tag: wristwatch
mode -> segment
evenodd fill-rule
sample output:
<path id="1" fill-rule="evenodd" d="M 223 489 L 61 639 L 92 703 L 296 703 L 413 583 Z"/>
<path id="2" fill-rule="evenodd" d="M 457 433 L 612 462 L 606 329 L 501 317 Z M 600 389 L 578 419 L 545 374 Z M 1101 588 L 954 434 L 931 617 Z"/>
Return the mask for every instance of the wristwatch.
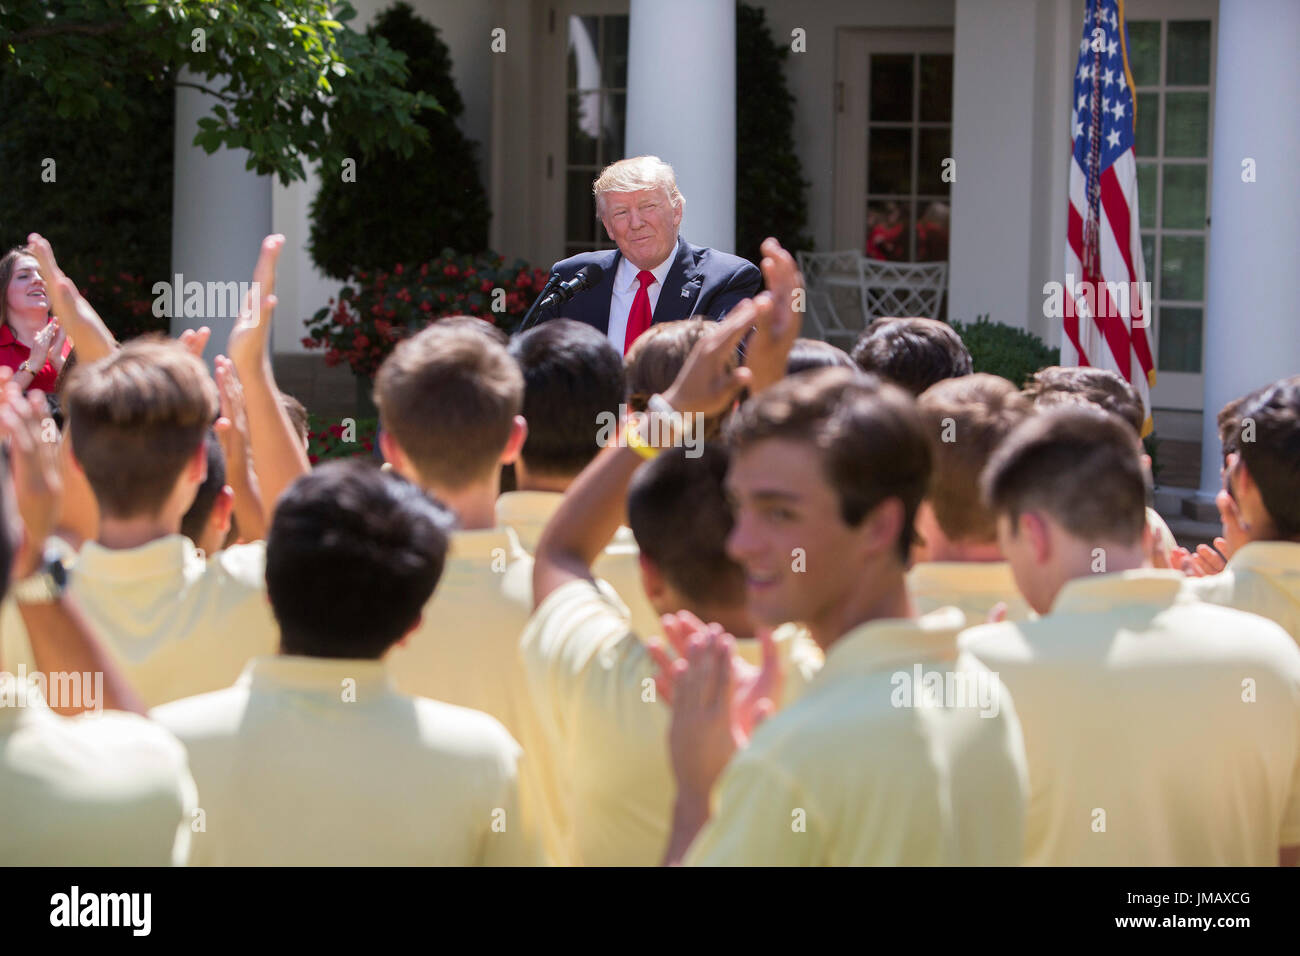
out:
<path id="1" fill-rule="evenodd" d="M 67 569 L 57 550 L 49 549 L 44 552 L 43 564 L 38 571 L 11 586 L 10 593 L 18 604 L 48 604 L 58 602 L 66 591 L 68 579 Z"/>
<path id="2" fill-rule="evenodd" d="M 17 368 L 16 372 L 26 372 L 35 375 L 36 371 L 31 366 L 29 360 L 24 360 Z"/>

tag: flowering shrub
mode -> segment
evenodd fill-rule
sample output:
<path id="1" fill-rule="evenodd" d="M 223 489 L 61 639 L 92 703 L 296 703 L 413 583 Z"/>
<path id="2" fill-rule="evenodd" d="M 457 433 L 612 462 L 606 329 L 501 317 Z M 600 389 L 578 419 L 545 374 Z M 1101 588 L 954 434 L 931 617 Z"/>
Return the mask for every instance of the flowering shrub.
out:
<path id="1" fill-rule="evenodd" d="M 309 461 L 313 466 L 327 460 L 355 457 L 372 457 L 377 439 L 378 421 L 373 418 L 356 418 L 354 435 L 348 435 L 344 424 L 309 413 L 308 450 Z M 356 440 L 347 441 L 350 436 Z"/>
<path id="2" fill-rule="evenodd" d="M 357 272 L 357 287 L 345 286 L 334 300 L 305 323 L 309 334 L 302 340 L 307 349 L 324 348 L 326 365 L 334 366 L 345 361 L 357 375 L 370 379 L 399 340 L 415 334 L 436 319 L 453 315 L 476 315 L 508 331 L 516 326 L 547 281 L 546 272 L 530 268 L 521 259 L 508 267 L 502 257 L 489 253 L 462 256 L 446 249 L 438 258 L 414 265 L 397 264 L 390 272 Z"/>
<path id="3" fill-rule="evenodd" d="M 78 289 L 91 304 L 117 339 L 122 341 L 151 332 L 169 333 L 169 318 L 153 315 L 154 294 L 144 276 L 123 271 L 111 272 L 101 260 L 95 260 L 96 269 L 84 276 L 84 281 L 78 281 Z"/>

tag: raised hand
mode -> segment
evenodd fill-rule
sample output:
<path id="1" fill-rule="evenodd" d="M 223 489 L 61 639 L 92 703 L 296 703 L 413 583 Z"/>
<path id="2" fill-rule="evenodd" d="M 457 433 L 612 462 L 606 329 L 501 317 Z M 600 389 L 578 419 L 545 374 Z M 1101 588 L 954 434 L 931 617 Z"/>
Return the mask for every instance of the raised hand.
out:
<path id="1" fill-rule="evenodd" d="M 48 323 L 35 334 L 28 361 L 29 366 L 34 374 L 40 371 L 47 362 L 51 348 L 61 329 L 57 318 Z"/>
<path id="2" fill-rule="evenodd" d="M 680 795 L 688 795 L 695 801 L 706 799 L 729 760 L 744 741 L 738 740 L 732 725 L 732 699 L 735 692 L 730 664 L 731 648 L 726 638 L 711 633 L 693 642 L 687 650 L 686 666 L 678 679 L 669 736 L 670 756 Z"/>
<path id="3" fill-rule="evenodd" d="M 60 444 L 58 431 L 48 419 L 48 410 L 44 393 L 33 389 L 25 397 L 13 379 L 12 369 L 0 368 L 0 436 L 8 441 L 12 463 L 12 471 L 17 508 L 25 529 L 24 544 L 15 566 L 15 576 L 24 578 L 40 565 L 45 540 L 54 529 L 59 512 L 63 488 L 59 456 Z"/>
<path id="4" fill-rule="evenodd" d="M 89 363 L 110 354 L 118 344 L 92 306 L 78 291 L 74 283 L 62 272 L 55 259 L 50 243 L 38 233 L 31 233 L 27 239 L 27 244 L 38 263 L 41 274 L 45 281 L 53 312 L 77 347 L 80 361 Z M 58 346 L 60 356 L 63 345 L 61 341 Z"/>
<path id="5" fill-rule="evenodd" d="M 267 236 L 263 241 L 253 275 L 254 283 L 245 301 L 243 310 L 231 330 L 228 342 L 227 353 L 242 374 L 248 369 L 269 367 L 270 361 L 268 346 L 272 314 L 277 301 L 274 294 L 276 265 L 285 240 L 282 234 Z"/>
<path id="6" fill-rule="evenodd" d="M 760 246 L 764 256 L 760 264 L 767 289 L 755 299 L 770 298 L 772 306 L 771 310 L 761 310 L 756 329 L 746 346 L 746 364 L 752 371 L 751 393 L 758 392 L 784 378 L 789 353 L 801 331 L 803 307 L 803 281 L 794 258 L 776 239 L 770 237 Z"/>
<path id="7" fill-rule="evenodd" d="M 732 699 L 732 723 L 738 742 L 745 743 L 759 724 L 774 711 L 781 698 L 784 676 L 781 669 L 778 651 L 770 629 L 761 629 L 758 633 L 762 654 L 762 665 L 757 667 L 743 659 L 735 650 L 734 639 L 717 623 L 706 624 L 689 611 L 681 611 L 674 615 L 664 615 L 661 619 L 665 638 L 677 656 L 670 655 L 662 643 L 652 641 L 647 647 L 658 668 L 655 680 L 658 695 L 669 707 L 674 705 L 678 685 L 688 666 L 687 662 L 691 646 L 709 639 L 724 640 L 731 650 L 730 663 L 734 693 Z"/>
<path id="8" fill-rule="evenodd" d="M 211 329 L 207 326 L 203 326 L 197 329 L 187 329 L 182 331 L 178 340 L 187 350 L 197 358 L 202 359 L 204 350 L 211 336 Z"/>
<path id="9" fill-rule="evenodd" d="M 750 384 L 752 373 L 747 367 L 733 367 L 733 358 L 738 345 L 748 331 L 759 319 L 761 311 L 772 309 L 771 299 L 741 300 L 726 317 L 707 332 L 695 345 L 674 382 L 664 394 L 664 399 L 679 412 L 712 415 L 727 410 L 742 389 Z"/>

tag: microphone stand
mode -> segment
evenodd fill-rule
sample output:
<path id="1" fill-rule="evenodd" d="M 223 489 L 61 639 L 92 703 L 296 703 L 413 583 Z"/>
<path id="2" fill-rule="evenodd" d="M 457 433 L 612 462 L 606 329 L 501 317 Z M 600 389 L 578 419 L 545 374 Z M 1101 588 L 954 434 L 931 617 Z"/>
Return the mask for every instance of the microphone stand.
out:
<path id="1" fill-rule="evenodd" d="M 540 304 L 553 290 L 560 280 L 560 273 L 552 273 L 546 285 L 526 314 L 519 327 L 514 334 L 518 335 L 528 330 L 532 319 Z"/>

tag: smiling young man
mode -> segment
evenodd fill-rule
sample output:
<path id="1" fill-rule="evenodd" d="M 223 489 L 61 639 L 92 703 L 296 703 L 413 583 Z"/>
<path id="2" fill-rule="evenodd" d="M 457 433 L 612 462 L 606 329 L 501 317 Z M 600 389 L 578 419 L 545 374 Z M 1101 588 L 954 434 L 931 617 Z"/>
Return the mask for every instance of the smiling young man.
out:
<path id="1" fill-rule="evenodd" d="M 1024 862 L 1034 865 L 1242 866 L 1294 862 L 1300 846 L 1300 651 L 1279 626 L 1260 617 L 1187 599 L 1181 572 L 1150 568 L 1144 548 L 1151 534 L 1144 520 L 1146 477 L 1137 435 L 1117 417 L 1084 404 L 1041 411 L 1017 427 L 996 452 L 982 479 L 987 504 L 997 516 L 1000 543 L 1022 592 L 1041 619 L 974 627 L 962 636 L 962 647 L 999 674 L 1013 696 L 1023 729 L 1031 788 Z"/>
<path id="2" fill-rule="evenodd" d="M 749 666 L 739 668 L 753 690 L 783 672 L 787 689 L 804 684 L 810 651 L 794 638 L 780 643 L 758 640 L 746 606 L 743 572 L 724 552 L 731 521 L 723 489 L 728 455 L 719 446 L 653 448 L 628 440 L 604 449 L 574 482 L 539 543 L 534 570 L 535 612 L 521 646 L 534 695 L 546 713 L 573 826 L 571 859 L 586 865 L 653 865 L 659 861 L 670 827 L 673 787 L 667 744 L 672 689 L 655 683 L 656 665 L 668 652 L 651 648 L 641 639 L 663 634 L 673 643 L 677 632 L 673 618 L 657 619 L 653 630 L 641 630 L 595 581 L 592 564 L 618 526 L 625 508 L 640 551 L 645 595 L 661 615 L 686 614 L 719 624 L 738 637 L 737 650 Z M 792 312 L 777 313 L 772 294 L 763 294 L 756 303 L 742 303 L 722 324 L 711 324 L 700 341 L 708 354 L 696 357 L 696 372 L 733 382 L 735 345 L 755 321 L 761 331 L 798 320 Z M 771 239 L 764 246 L 764 271 L 774 289 L 798 282 L 793 258 Z M 674 405 L 694 377 L 682 371 L 687 383 L 670 382 L 656 398 Z M 764 673 L 754 670 L 765 650 L 769 658 Z M 756 337 L 758 357 L 770 340 Z M 728 405 L 731 396 L 723 389 L 718 406 Z"/>
<path id="3" fill-rule="evenodd" d="M 1300 643 L 1300 494 L 1300 376 L 1292 376 L 1245 397 L 1234 413 L 1230 413 L 1223 489 L 1215 500 L 1224 519 L 1225 539 L 1235 546 L 1222 573 L 1190 580 L 1187 588 L 1202 600 L 1259 614 L 1279 623 Z"/>
<path id="4" fill-rule="evenodd" d="M 540 320 L 559 314 L 594 326 L 622 355 L 651 324 L 702 315 L 718 319 L 743 299 L 758 291 L 761 275 L 755 265 L 740 257 L 688 243 L 678 235 L 686 203 L 676 183 L 672 167 L 655 156 L 641 156 L 617 161 L 605 168 L 593 185 L 597 213 L 617 250 L 578 254 L 553 265 L 551 275 L 567 282 L 586 266 L 597 265 L 604 271 L 599 283 L 567 302 L 536 317 Z"/>
<path id="5" fill-rule="evenodd" d="M 931 465 L 929 442 L 913 400 L 904 390 L 843 368 L 802 373 L 777 383 L 742 405 L 730 425 L 731 464 L 726 481 L 735 516 L 727 551 L 745 570 L 748 609 L 761 625 L 802 620 L 826 655 L 825 664 L 797 701 L 763 722 L 746 742 L 748 730 L 771 704 L 739 701 L 727 665 L 729 636 L 696 634 L 676 691 L 670 742 L 678 790 L 666 862 L 705 865 L 865 865 L 1012 864 L 1019 858 L 1026 783 L 1019 727 L 997 678 L 956 647 L 965 617 L 953 607 L 917 619 L 904 579 L 916 509 L 925 493 Z M 960 700 L 943 692 L 944 685 L 966 688 Z M 923 686 L 910 687 L 915 675 L 928 673 Z M 940 700 L 925 691 L 937 679 Z"/>

